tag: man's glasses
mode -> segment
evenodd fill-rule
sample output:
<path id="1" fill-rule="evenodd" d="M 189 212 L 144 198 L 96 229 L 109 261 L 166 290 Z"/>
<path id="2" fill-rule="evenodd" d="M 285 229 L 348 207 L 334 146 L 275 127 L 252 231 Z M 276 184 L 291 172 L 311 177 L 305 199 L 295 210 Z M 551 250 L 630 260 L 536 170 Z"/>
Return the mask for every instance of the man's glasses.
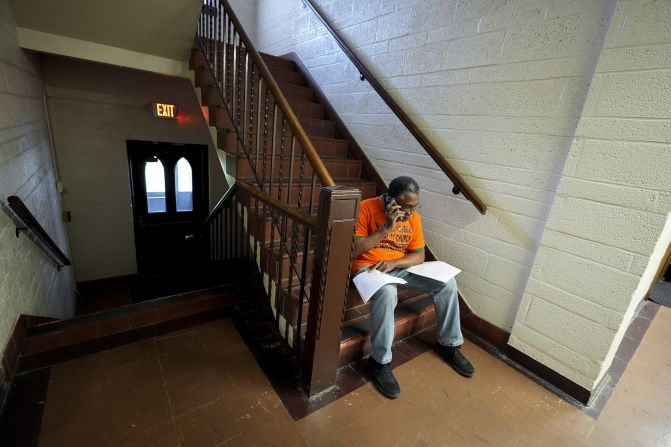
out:
<path id="1" fill-rule="evenodd" d="M 409 214 L 417 210 L 421 209 L 421 204 L 418 204 L 414 206 L 403 205 L 398 203 L 398 201 L 396 201 L 397 205 L 400 206 L 400 211 L 405 212 L 403 213 Z"/>

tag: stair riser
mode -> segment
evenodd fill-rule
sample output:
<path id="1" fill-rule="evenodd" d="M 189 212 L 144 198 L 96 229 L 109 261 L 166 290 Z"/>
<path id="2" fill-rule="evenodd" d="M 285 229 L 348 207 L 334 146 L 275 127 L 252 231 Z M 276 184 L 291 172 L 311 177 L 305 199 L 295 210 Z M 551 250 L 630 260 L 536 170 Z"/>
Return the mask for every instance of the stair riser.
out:
<path id="1" fill-rule="evenodd" d="M 300 123 L 305 131 L 309 136 L 313 136 L 329 138 L 335 138 L 335 123 L 331 121 L 322 120 L 318 120 L 300 119 Z"/>
<path id="2" fill-rule="evenodd" d="M 211 108 L 217 106 L 224 106 L 223 100 L 219 91 L 216 86 L 205 86 L 201 88 L 201 96 L 202 104 Z"/>
<path id="3" fill-rule="evenodd" d="M 254 237 L 257 238 L 265 243 L 270 243 L 272 237 L 272 242 L 279 242 L 281 239 L 278 229 L 273 231 L 274 226 L 273 223 L 269 217 L 263 218 L 253 213 L 249 214 L 250 227 L 254 229 Z M 294 228 L 293 221 L 287 218 L 286 229 L 286 235 L 285 240 L 290 241 L 293 237 L 293 232 Z M 299 227 L 298 241 L 302 241 L 304 238 L 304 228 Z M 277 224 L 281 226 L 281 222 L 279 220 Z M 265 234 L 261 235 L 265 230 Z"/>
<path id="4" fill-rule="evenodd" d="M 362 200 L 369 198 L 374 197 L 376 186 L 373 184 L 349 184 L 349 182 L 339 182 L 339 186 L 349 186 L 361 191 Z M 292 186 L 291 191 L 291 200 L 288 202 L 288 189 L 287 185 L 282 185 L 281 201 L 292 206 L 298 206 L 299 188 L 297 185 Z M 309 183 L 305 185 L 304 184 L 301 199 L 301 206 L 306 206 L 309 204 L 311 187 L 311 183 Z M 319 198 L 321 187 L 321 185 L 317 182 L 312 193 L 312 202 L 313 206 L 317 206 L 319 202 Z M 273 197 L 278 197 L 278 186 L 274 185 L 269 194 Z M 267 189 L 265 191 L 267 194 Z"/>
<path id="5" fill-rule="evenodd" d="M 297 296 L 290 298 L 286 290 L 283 290 L 278 298 L 277 305 L 277 310 L 287 321 L 292 326 L 296 326 L 298 318 L 298 298 Z M 303 309 L 301 317 L 301 324 L 306 324 L 308 320 L 309 303 L 307 299 L 304 299 L 303 305 Z"/>
<path id="6" fill-rule="evenodd" d="M 298 98 L 288 97 L 286 94 L 285 96 L 295 115 L 300 118 L 304 118 L 323 119 L 324 106 L 316 102 L 308 101 Z M 255 91 L 254 100 L 254 108 L 255 112 L 261 110 L 260 120 L 267 119 L 269 123 L 272 123 L 273 115 L 273 111 L 276 103 L 272 94 L 269 94 L 267 104 L 266 101 L 266 95 L 263 91 L 259 97 L 259 91 Z M 253 119 L 258 120 L 258 112 Z"/>
<path id="7" fill-rule="evenodd" d="M 212 86 L 216 86 L 216 81 L 210 69 L 204 66 L 199 66 L 194 70 L 195 76 L 195 86 L 198 87 Z"/>
<path id="8" fill-rule="evenodd" d="M 279 67 L 274 66 L 270 66 L 269 69 L 276 81 L 299 86 L 305 86 L 305 79 L 303 75 L 299 72 L 286 70 Z"/>
<path id="9" fill-rule="evenodd" d="M 311 141 L 318 154 L 327 157 L 347 157 L 348 142 L 344 140 L 325 140 L 317 138 L 312 138 Z M 219 148 L 233 154 L 242 155 L 237 148 L 238 141 L 237 134 L 224 131 L 218 132 L 217 144 Z M 292 138 L 288 136 L 284 138 L 284 151 L 286 155 L 291 155 L 291 150 Z M 276 138 L 276 145 L 275 150 L 277 156 L 281 153 L 281 139 L 278 135 Z M 297 140 L 294 151 L 294 155 L 300 155 L 303 151 L 302 145 Z M 244 142 L 249 146 L 249 140 L 248 133 L 244 133 Z M 271 146 L 268 152 L 272 152 L 271 138 L 268 138 L 267 144 Z M 256 153 L 256 144 L 254 139 L 254 148 L 253 152 Z"/>
<path id="10" fill-rule="evenodd" d="M 436 324 L 436 316 L 434 306 L 429 306 L 422 311 L 419 315 L 414 315 L 402 318 L 395 322 L 395 330 L 394 343 L 421 332 Z M 371 346 L 370 345 L 370 335 L 354 340 L 347 340 L 341 343 L 339 357 L 339 366 L 344 366 L 370 355 Z"/>
<path id="11" fill-rule="evenodd" d="M 209 106 L 208 109 L 209 121 L 209 125 L 217 128 L 218 129 L 225 129 L 229 131 L 229 132 L 233 130 L 233 125 L 229 115 L 226 109 L 222 106 Z"/>
<path id="12" fill-rule="evenodd" d="M 324 115 L 324 109 L 322 105 L 318 103 L 310 103 L 295 101 L 290 100 L 289 103 L 297 117 L 302 118 L 307 118 L 322 119 Z"/>
<path id="13" fill-rule="evenodd" d="M 329 160 L 327 159 L 323 161 L 326 168 L 333 178 L 359 178 L 361 173 L 361 161 L 355 160 Z M 282 158 L 278 156 L 274 158 L 273 175 L 273 179 L 288 178 L 291 166 L 291 160 L 287 157 Z M 242 178 L 254 176 L 254 172 L 250 163 L 245 157 L 237 159 L 237 176 Z M 293 161 L 293 166 L 292 177 L 297 182 L 301 172 L 300 158 L 295 157 Z M 265 157 L 266 173 L 265 180 L 270 180 L 271 165 L 273 165 L 273 159 L 270 157 Z M 304 179 L 311 179 L 313 169 L 309 163 L 305 163 L 303 170 Z M 263 173 L 263 165 L 264 157 L 259 157 L 258 164 L 259 171 Z M 280 178 L 280 169 L 281 167 L 283 176 Z"/>
<path id="14" fill-rule="evenodd" d="M 296 71 L 296 64 L 292 61 L 274 56 L 266 54 L 261 54 L 262 58 L 268 67 L 278 67 L 285 70 L 292 71 Z"/>
<path id="15" fill-rule="evenodd" d="M 262 265 L 268 266 L 264 270 L 272 279 L 277 278 L 278 269 L 280 264 L 274 257 L 268 256 L 264 249 L 262 252 Z M 281 272 L 283 276 L 288 274 L 290 272 L 291 262 L 287 257 L 284 257 L 281 262 Z M 309 253 L 308 256 L 306 274 L 311 276 L 312 275 L 314 260 L 314 253 Z M 302 272 L 302 266 L 303 254 L 301 252 L 297 254 L 296 264 L 296 268 L 299 273 Z"/>
<path id="16" fill-rule="evenodd" d="M 292 84 L 281 84 L 280 88 L 282 92 L 287 99 L 293 99 L 310 102 L 314 101 L 314 93 L 311 89 L 303 87 L 291 85 Z"/>

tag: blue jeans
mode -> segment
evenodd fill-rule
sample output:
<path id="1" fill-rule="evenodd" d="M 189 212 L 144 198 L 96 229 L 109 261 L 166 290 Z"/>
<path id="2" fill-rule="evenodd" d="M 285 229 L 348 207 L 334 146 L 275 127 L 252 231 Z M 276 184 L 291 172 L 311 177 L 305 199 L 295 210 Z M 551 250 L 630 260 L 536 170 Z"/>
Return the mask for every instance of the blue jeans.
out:
<path id="1" fill-rule="evenodd" d="M 407 284 L 387 284 L 380 289 L 370 298 L 371 308 L 371 357 L 379 363 L 385 364 L 391 362 L 392 356 L 391 349 L 394 337 L 394 310 L 397 304 L 397 286 L 401 288 L 431 293 L 433 297 L 437 319 L 438 344 L 449 346 L 458 346 L 463 344 L 463 337 L 461 332 L 457 289 L 457 285 L 454 278 L 445 283 L 410 273 L 405 269 L 397 269 L 387 274 L 407 280 Z M 357 271 L 357 275 L 369 269 L 369 267 L 363 267 Z"/>

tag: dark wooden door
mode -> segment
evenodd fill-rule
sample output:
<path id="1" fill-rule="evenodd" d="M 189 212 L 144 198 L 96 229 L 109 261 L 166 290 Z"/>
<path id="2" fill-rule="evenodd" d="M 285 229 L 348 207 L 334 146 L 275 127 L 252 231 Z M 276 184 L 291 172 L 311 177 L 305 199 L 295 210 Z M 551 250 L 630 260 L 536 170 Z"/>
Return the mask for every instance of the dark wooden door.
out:
<path id="1" fill-rule="evenodd" d="M 138 274 L 144 288 L 144 292 L 158 296 L 177 292 L 188 289 L 204 260 L 202 249 L 193 240 L 187 240 L 186 236 L 194 233 L 207 215 L 208 208 L 207 146 L 201 145 L 166 143 L 128 140 L 127 144 L 130 175 Z"/>

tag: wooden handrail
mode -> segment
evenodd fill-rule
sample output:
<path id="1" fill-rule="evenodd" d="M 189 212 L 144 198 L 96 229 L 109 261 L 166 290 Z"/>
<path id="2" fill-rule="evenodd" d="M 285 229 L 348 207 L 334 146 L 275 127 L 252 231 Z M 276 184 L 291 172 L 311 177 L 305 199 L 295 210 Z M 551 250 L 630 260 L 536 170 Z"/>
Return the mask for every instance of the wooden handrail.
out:
<path id="1" fill-rule="evenodd" d="M 48 234 L 29 210 L 20 198 L 16 196 L 10 196 L 7 200 L 8 206 L 0 201 L 0 207 L 16 225 L 16 236 L 23 232 L 51 258 L 57 264 L 59 271 L 61 267 L 71 265 L 70 259 L 65 255 L 54 241 Z"/>
<path id="2" fill-rule="evenodd" d="M 277 104 L 280 108 L 302 147 L 317 176 L 321 182 L 323 186 L 335 186 L 335 183 L 322 161 L 317 152 L 299 121 L 256 48 L 252 43 L 227 0 L 219 0 L 229 16 L 246 48 L 252 58 L 265 82 L 275 98 Z"/>
<path id="3" fill-rule="evenodd" d="M 412 120 L 379 82 L 350 48 L 340 35 L 323 16 L 316 7 L 312 0 L 303 0 L 306 5 L 311 9 L 320 20 L 335 39 L 338 45 L 357 68 L 362 76 L 362 80 L 366 79 L 369 83 L 405 126 L 454 184 L 458 191 L 463 193 L 466 198 L 471 201 L 481 214 L 486 214 L 487 207 L 479 197 L 462 178 L 459 174 L 446 160 Z"/>
<path id="4" fill-rule="evenodd" d="M 234 194 L 237 188 L 235 183 L 233 186 L 228 189 L 214 207 L 210 213 L 205 219 L 201 227 L 201 232 L 205 228 L 210 224 L 225 205 L 229 197 Z"/>
<path id="5" fill-rule="evenodd" d="M 295 221 L 299 222 L 312 230 L 316 230 L 317 226 L 317 221 L 315 218 L 305 215 L 293 208 L 261 191 L 254 188 L 241 181 L 236 181 L 235 186 L 241 190 L 253 196 L 272 207 L 276 211 L 286 216 Z"/>

